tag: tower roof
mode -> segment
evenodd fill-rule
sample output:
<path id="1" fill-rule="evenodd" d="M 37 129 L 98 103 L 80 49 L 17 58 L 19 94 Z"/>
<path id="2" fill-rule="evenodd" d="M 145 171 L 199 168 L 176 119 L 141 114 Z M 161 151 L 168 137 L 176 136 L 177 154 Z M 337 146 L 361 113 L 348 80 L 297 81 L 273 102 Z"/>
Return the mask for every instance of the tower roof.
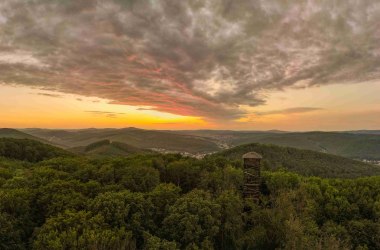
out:
<path id="1" fill-rule="evenodd" d="M 245 159 L 249 158 L 254 159 L 262 159 L 262 156 L 259 154 L 255 152 L 249 152 L 247 153 L 242 156 L 244 160 Z"/>

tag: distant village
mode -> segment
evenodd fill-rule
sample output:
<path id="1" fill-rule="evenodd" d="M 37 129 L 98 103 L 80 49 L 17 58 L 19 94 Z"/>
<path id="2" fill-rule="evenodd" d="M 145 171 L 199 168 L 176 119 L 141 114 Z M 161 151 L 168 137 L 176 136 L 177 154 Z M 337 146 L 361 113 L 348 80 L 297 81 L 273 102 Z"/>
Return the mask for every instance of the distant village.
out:
<path id="1" fill-rule="evenodd" d="M 205 156 L 210 155 L 214 153 L 217 153 L 217 151 L 205 153 L 195 153 L 195 154 L 187 152 L 171 150 L 169 150 L 162 148 L 149 148 L 150 150 L 161 153 L 166 154 L 180 154 L 183 156 L 192 157 L 198 159 L 203 159 Z M 215 142 L 221 150 L 225 150 L 230 148 L 232 147 L 225 142 L 217 140 Z"/>
<path id="2" fill-rule="evenodd" d="M 187 152 L 183 152 L 171 150 L 169 150 L 161 148 L 150 148 L 150 150 L 161 153 L 166 154 L 181 154 L 183 156 L 192 157 L 198 159 L 202 159 L 206 156 L 212 154 L 217 152 L 202 153 L 195 153 L 195 154 Z"/>
<path id="3" fill-rule="evenodd" d="M 370 164 L 379 165 L 380 167 L 380 160 L 373 160 L 363 159 L 362 162 L 369 163 Z"/>
<path id="4" fill-rule="evenodd" d="M 169 150 L 162 148 L 150 148 L 150 150 L 161 153 L 166 154 L 180 154 L 183 156 L 192 157 L 198 159 L 202 159 L 206 156 L 217 152 L 218 151 L 213 152 L 203 153 L 197 153 L 193 154 L 193 153 L 177 151 L 173 150 Z M 379 160 L 359 159 L 358 160 L 363 162 L 380 166 L 380 160 Z M 231 147 L 229 145 L 225 143 L 226 144 L 219 144 L 218 146 L 223 149 L 227 149 Z"/>

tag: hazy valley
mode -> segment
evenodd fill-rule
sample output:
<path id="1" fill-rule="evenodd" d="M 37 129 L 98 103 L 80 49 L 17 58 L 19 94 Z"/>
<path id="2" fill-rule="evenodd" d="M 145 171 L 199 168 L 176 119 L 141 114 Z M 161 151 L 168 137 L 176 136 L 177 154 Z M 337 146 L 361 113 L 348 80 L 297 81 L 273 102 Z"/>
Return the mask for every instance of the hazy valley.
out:
<path id="1" fill-rule="evenodd" d="M 309 150 L 342 156 L 348 158 L 378 162 L 380 159 L 380 131 L 359 131 L 337 132 L 303 132 L 291 133 L 283 131 L 249 131 L 209 130 L 169 131 L 152 130 L 148 130 L 133 128 L 125 128 L 123 129 L 93 129 L 71 130 L 29 129 L 24 129 L 19 131 L 9 130 L 0 130 L 0 135 L 18 138 L 24 138 L 35 139 L 65 148 L 84 147 L 92 143 L 104 140 L 124 143 L 138 148 L 149 149 L 161 152 L 180 152 L 201 157 L 210 153 L 216 152 L 236 146 L 252 143 L 270 144 Z"/>

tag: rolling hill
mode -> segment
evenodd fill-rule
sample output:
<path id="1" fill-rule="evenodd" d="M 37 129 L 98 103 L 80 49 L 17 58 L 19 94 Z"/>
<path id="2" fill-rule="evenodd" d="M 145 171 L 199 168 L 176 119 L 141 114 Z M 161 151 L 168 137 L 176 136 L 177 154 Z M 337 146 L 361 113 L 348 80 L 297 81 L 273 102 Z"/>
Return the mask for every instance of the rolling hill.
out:
<path id="1" fill-rule="evenodd" d="M 208 153 L 220 150 L 217 144 L 208 138 L 190 135 L 178 134 L 170 132 L 150 130 L 146 130 L 134 128 L 124 128 L 122 129 L 92 129 L 70 130 L 59 130 L 37 129 L 25 129 L 24 132 L 43 139 L 53 143 L 63 145 L 68 148 L 81 146 L 85 146 L 98 141 L 105 140 L 115 141 L 127 144 L 138 148 L 153 149 L 164 149 L 169 151 L 173 151 L 195 153 Z"/>
<path id="2" fill-rule="evenodd" d="M 132 154 L 141 153 L 148 153 L 152 152 L 152 151 L 135 147 L 124 143 L 118 142 L 112 142 L 109 140 L 104 140 L 96 142 L 95 142 L 86 146 L 79 147 L 68 149 L 72 152 L 79 154 L 81 154 L 93 156 L 127 156 Z"/>
<path id="3" fill-rule="evenodd" d="M 31 135 L 27 133 L 22 132 L 18 130 L 9 128 L 0 128 L 0 138 L 6 138 L 23 139 L 30 139 L 39 141 L 43 141 L 44 140 L 37 137 Z"/>
<path id="4" fill-rule="evenodd" d="M 367 134 L 380 135 L 380 130 L 356 130 L 354 131 L 347 131 L 347 133 L 360 134 Z"/>
<path id="5" fill-rule="evenodd" d="M 57 147 L 64 148 L 64 146 L 63 146 L 58 143 L 52 142 L 44 139 L 37 136 L 34 136 L 28 133 L 24 132 L 20 130 L 9 128 L 0 128 L 0 138 L 4 138 L 23 139 L 27 139 L 37 141 Z"/>
<path id="6" fill-rule="evenodd" d="M 241 161 L 241 156 L 245 153 L 251 151 L 255 151 L 263 155 L 263 169 L 274 170 L 283 168 L 306 176 L 337 177 L 342 178 L 350 178 L 376 175 L 380 175 L 380 166 L 373 165 L 350 159 L 339 156 L 308 150 L 286 147 L 253 143 L 253 144 L 242 145 L 207 156 L 211 158 L 216 158 L 221 157 L 225 159 Z M 71 148 L 70 153 L 62 149 L 33 140 L 28 139 L 0 138 L 0 156 L 12 159 L 23 160 L 34 162 L 61 156 L 71 156 L 73 153 L 91 156 L 126 156 L 137 153 L 149 153 L 153 151 L 142 149 L 131 145 L 107 139 L 91 143 L 86 146 L 82 146 Z"/>
<path id="7" fill-rule="evenodd" d="M 33 139 L 65 148 L 84 147 L 92 143 L 104 140 L 116 141 L 122 143 L 138 148 L 153 149 L 162 149 L 161 152 L 169 151 L 186 152 L 193 154 L 200 153 L 210 153 L 219 151 L 226 148 L 252 143 L 270 144 L 309 150 L 337 155 L 355 159 L 380 160 L 380 135 L 375 131 L 324 132 L 295 132 L 293 133 L 281 131 L 240 131 L 218 130 L 163 131 L 151 130 L 146 130 L 134 128 L 126 128 L 122 129 L 91 129 L 69 130 L 31 129 L 25 129 L 21 131 L 10 129 L 0 129 L 0 137 L 7 137 Z"/>
<path id="8" fill-rule="evenodd" d="M 373 165 L 350 159 L 334 155 L 307 150 L 270 145 L 255 144 L 242 145 L 208 156 L 211 157 L 221 157 L 233 160 L 241 160 L 243 154 L 251 151 L 255 151 L 263 156 L 263 169 L 274 170 L 282 168 L 307 176 L 311 176 L 349 178 L 360 177 L 365 176 L 380 175 L 380 166 Z"/>
<path id="9" fill-rule="evenodd" d="M 273 132 L 273 131 L 219 131 L 202 130 L 198 131 L 180 131 L 177 133 L 206 137 L 212 140 L 218 140 L 227 143 L 230 147 L 252 143 L 271 144 L 311 150 L 321 152 L 338 155 L 355 159 L 365 159 L 380 160 L 380 135 L 374 132 L 368 133 L 331 132 L 301 132 L 293 133 L 278 131 Z"/>
<path id="10" fill-rule="evenodd" d="M 33 140 L 29 139 L 0 138 L 0 156 L 11 159 L 33 162 L 37 162 L 57 157 L 66 156 L 72 156 L 73 154 L 64 150 L 60 148 L 56 147 Z"/>

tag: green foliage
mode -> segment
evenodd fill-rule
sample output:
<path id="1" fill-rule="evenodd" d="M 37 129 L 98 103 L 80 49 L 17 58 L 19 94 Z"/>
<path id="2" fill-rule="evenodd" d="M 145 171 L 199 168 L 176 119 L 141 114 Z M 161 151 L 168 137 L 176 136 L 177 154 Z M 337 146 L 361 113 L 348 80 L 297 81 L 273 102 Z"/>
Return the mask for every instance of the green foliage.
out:
<path id="1" fill-rule="evenodd" d="M 204 244 L 208 244 L 209 241 L 213 241 L 219 231 L 220 223 L 220 205 L 213 200 L 210 194 L 204 191 L 194 190 L 177 200 L 177 201 L 170 209 L 168 215 L 163 222 L 163 230 L 165 235 L 170 239 L 180 243 L 183 247 L 196 246 L 200 247 Z"/>
<path id="2" fill-rule="evenodd" d="M 160 238 L 156 236 L 154 236 L 148 233 L 145 233 L 144 236 L 144 241 L 145 243 L 143 249 L 146 250 L 174 250 L 178 249 L 176 243 L 163 239 Z"/>
<path id="3" fill-rule="evenodd" d="M 353 245 L 359 247 L 366 247 L 369 249 L 380 249 L 380 224 L 366 219 L 361 219 L 363 220 L 353 220 L 348 222 L 347 225 L 347 229 L 351 237 Z"/>
<path id="4" fill-rule="evenodd" d="M 240 187 L 243 183 L 243 173 L 242 169 L 238 169 L 228 165 L 225 167 L 216 169 L 213 171 L 207 171 L 202 174 L 201 179 L 199 186 L 204 189 L 212 191 L 212 193 L 219 194 L 225 190 L 229 190 L 234 189 Z"/>
<path id="5" fill-rule="evenodd" d="M 159 177 L 159 171 L 151 167 L 146 167 L 140 166 L 142 167 L 129 167 L 125 169 L 125 172 L 121 182 L 125 187 L 126 188 L 132 191 L 141 192 L 146 192 L 150 191 L 156 187 L 159 183 L 160 182 Z"/>
<path id="6" fill-rule="evenodd" d="M 97 249 L 135 249 L 135 244 L 131 232 L 127 231 L 123 228 L 109 228 L 104 222 L 103 218 L 100 216 L 94 216 L 89 212 L 81 211 L 77 212 L 67 211 L 47 220 L 41 228 L 36 231 L 36 236 L 33 245 L 34 249 Z"/>
<path id="7" fill-rule="evenodd" d="M 302 176 L 282 168 L 277 171 L 262 171 L 262 187 L 267 191 L 262 193 L 259 204 L 255 204 L 242 198 L 243 171 L 240 161 L 232 154 L 226 158 L 221 155 L 198 160 L 175 154 L 132 155 L 127 157 L 102 158 L 68 157 L 62 156 L 37 162 L 29 162 L 0 158 L 0 249 L 194 249 L 372 249 L 380 249 L 380 176 L 366 177 L 354 179 L 329 179 Z M 278 156 L 271 155 L 272 159 L 288 159 L 289 155 L 299 160 L 299 151 L 281 149 Z M 304 159 L 308 156 L 308 152 L 303 152 Z M 242 152 L 238 147 L 236 157 Z"/>
<path id="8" fill-rule="evenodd" d="M 180 188 L 186 192 L 190 191 L 192 188 L 196 187 L 200 179 L 200 172 L 198 166 L 188 159 L 184 160 L 176 161 L 170 163 L 165 167 L 164 172 L 164 177 L 163 179 L 167 182 L 176 183 Z"/>
<path id="9" fill-rule="evenodd" d="M 54 180 L 48 184 L 43 186 L 38 189 L 37 196 L 36 204 L 38 208 L 39 213 L 42 213 L 40 217 L 46 216 L 50 217 L 59 213 L 63 212 L 68 209 L 71 210 L 80 210 L 85 207 L 86 197 L 82 192 L 85 192 L 84 185 L 76 180 L 72 180 L 68 181 L 64 180 Z"/>
<path id="10" fill-rule="evenodd" d="M 158 230 L 160 227 L 161 229 L 163 220 L 169 215 L 169 210 L 171 206 L 175 203 L 180 196 L 181 189 L 173 184 L 166 184 L 162 183 L 153 190 L 148 194 L 148 198 L 150 199 L 153 204 L 152 211 L 154 224 Z"/>
<path id="11" fill-rule="evenodd" d="M 216 199 L 216 202 L 220 207 L 221 218 L 220 221 L 221 222 L 219 231 L 217 237 L 216 244 L 216 248 L 221 249 L 241 249 L 241 236 L 244 230 L 244 222 L 241 214 L 235 211 L 243 211 L 244 204 L 239 194 L 231 190 L 222 192 Z"/>
<path id="12" fill-rule="evenodd" d="M 8 250 L 23 249 L 25 248 L 25 242 L 22 241 L 22 237 L 21 232 L 19 228 L 17 228 L 16 224 L 18 223 L 16 219 L 8 214 L 6 213 L 0 213 L 0 249 Z"/>

